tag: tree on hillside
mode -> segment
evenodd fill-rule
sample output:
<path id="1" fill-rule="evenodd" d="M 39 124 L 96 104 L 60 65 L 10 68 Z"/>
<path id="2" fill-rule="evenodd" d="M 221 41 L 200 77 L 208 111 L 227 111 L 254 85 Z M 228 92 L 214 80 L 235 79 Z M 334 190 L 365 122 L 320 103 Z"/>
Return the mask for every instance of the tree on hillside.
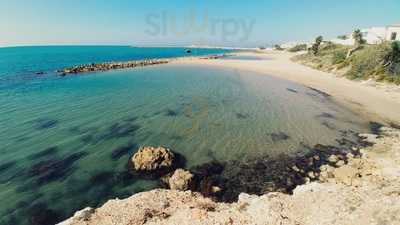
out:
<path id="1" fill-rule="evenodd" d="M 312 45 L 311 50 L 314 55 L 317 55 L 319 50 L 319 48 L 323 40 L 323 37 L 322 36 L 318 36 L 316 39 L 314 44 Z"/>
<path id="2" fill-rule="evenodd" d="M 353 33 L 352 36 L 354 40 L 354 47 L 348 51 L 346 58 L 348 58 L 356 51 L 362 48 L 362 45 L 366 43 L 365 39 L 363 39 L 363 35 L 360 29 L 356 29 Z"/>
<path id="3" fill-rule="evenodd" d="M 366 43 L 365 39 L 363 39 L 363 35 L 361 31 L 359 30 L 361 29 L 356 29 L 353 33 L 352 35 L 354 40 L 355 40 L 355 46 L 359 46 Z"/>

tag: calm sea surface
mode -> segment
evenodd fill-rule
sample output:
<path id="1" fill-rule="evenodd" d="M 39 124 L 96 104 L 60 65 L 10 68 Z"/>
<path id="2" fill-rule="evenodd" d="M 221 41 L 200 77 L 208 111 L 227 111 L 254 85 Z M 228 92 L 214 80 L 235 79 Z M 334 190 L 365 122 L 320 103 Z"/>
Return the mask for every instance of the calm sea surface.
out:
<path id="1" fill-rule="evenodd" d="M 96 62 L 119 61 L 138 59 L 186 56 L 185 50 L 181 48 L 81 47 L 22 47 L 20 48 L 0 48 L 0 224 L 38 224 L 53 223 L 70 216 L 77 210 L 87 206 L 98 206 L 111 198 L 123 198 L 138 192 L 154 188 L 159 185 L 157 181 L 145 180 L 130 176 L 126 166 L 128 159 L 141 145 L 165 145 L 187 158 L 187 169 L 213 160 L 224 161 L 234 160 L 244 161 L 267 155 L 294 154 L 305 151 L 303 147 L 318 144 L 333 144 L 345 129 L 363 133 L 367 128 L 367 122 L 318 91 L 286 81 L 249 72 L 201 66 L 179 65 L 174 64 L 62 77 L 58 77 L 53 71 L 73 65 Z M 218 49 L 194 49 L 192 55 L 203 55 L 230 52 Z M 38 71 L 46 72 L 42 75 L 35 75 Z"/>

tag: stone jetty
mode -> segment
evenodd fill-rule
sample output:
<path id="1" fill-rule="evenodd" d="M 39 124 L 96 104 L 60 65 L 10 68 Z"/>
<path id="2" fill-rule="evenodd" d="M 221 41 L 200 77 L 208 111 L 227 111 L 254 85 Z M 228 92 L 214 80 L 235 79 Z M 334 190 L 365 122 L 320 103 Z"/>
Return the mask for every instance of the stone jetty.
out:
<path id="1" fill-rule="evenodd" d="M 153 59 L 139 60 L 120 62 L 115 62 L 95 63 L 80 65 L 63 69 L 61 70 L 57 70 L 57 72 L 61 76 L 71 75 L 83 73 L 95 72 L 112 70 L 132 68 L 148 66 L 154 65 L 165 64 L 181 59 L 188 59 L 192 58 L 203 59 L 218 59 L 226 56 L 223 54 L 219 55 L 214 55 L 203 57 L 183 57 L 179 58 L 157 59 Z"/>
<path id="2" fill-rule="evenodd" d="M 152 65 L 156 65 L 169 63 L 172 59 L 153 59 L 149 60 L 138 60 L 134 61 L 118 62 L 96 63 L 81 65 L 63 69 L 56 71 L 62 76 L 64 76 L 70 74 L 75 74 L 92 72 L 105 71 L 119 69 L 123 69 L 139 67 L 147 66 Z"/>

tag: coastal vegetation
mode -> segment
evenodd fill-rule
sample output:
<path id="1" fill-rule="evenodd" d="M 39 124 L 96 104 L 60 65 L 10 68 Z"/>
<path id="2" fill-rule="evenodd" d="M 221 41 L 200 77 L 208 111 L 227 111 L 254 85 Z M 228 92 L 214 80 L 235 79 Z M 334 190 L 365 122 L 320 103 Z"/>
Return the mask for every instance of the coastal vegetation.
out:
<path id="1" fill-rule="evenodd" d="M 307 49 L 307 44 L 297 44 L 299 45 L 295 45 L 294 47 L 288 49 L 289 52 L 293 52 L 306 51 Z"/>
<path id="2" fill-rule="evenodd" d="M 311 50 L 313 54 L 313 55 L 317 55 L 319 51 L 320 46 L 323 41 L 323 37 L 322 36 L 318 36 L 316 39 L 314 44 L 312 45 Z"/>
<path id="3" fill-rule="evenodd" d="M 333 72 L 337 74 L 345 76 L 351 79 L 356 79 L 363 80 L 372 79 L 376 81 L 382 81 L 391 83 L 400 84 L 400 42 L 384 42 L 380 44 L 372 45 L 365 44 L 365 43 L 360 32 L 356 30 L 353 34 L 353 38 L 355 39 L 355 46 L 348 46 L 326 42 L 319 44 L 318 39 L 316 42 L 308 53 L 295 56 L 293 60 L 314 68 L 328 72 Z"/>
<path id="4" fill-rule="evenodd" d="M 358 29 L 357 29 L 353 32 L 352 36 L 354 41 L 354 47 L 347 52 L 346 58 L 349 58 L 354 52 L 363 48 L 363 46 L 366 42 L 367 41 L 363 39 L 363 36 L 360 30 Z"/>
<path id="5" fill-rule="evenodd" d="M 281 45 L 276 44 L 275 46 L 274 44 L 274 49 L 280 51 L 284 50 L 285 49 L 280 46 Z"/>
<path id="6" fill-rule="evenodd" d="M 347 35 L 340 35 L 336 37 L 341 40 L 346 40 L 348 38 Z"/>

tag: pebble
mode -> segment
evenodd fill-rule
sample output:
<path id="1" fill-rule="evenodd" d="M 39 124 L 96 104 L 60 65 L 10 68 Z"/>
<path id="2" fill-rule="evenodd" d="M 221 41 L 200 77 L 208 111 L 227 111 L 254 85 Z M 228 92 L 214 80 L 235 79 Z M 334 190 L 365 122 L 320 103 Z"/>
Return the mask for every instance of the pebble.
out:
<path id="1" fill-rule="evenodd" d="M 340 167 L 344 165 L 345 165 L 345 161 L 341 160 L 340 159 L 337 163 L 336 161 L 336 166 Z"/>
<path id="2" fill-rule="evenodd" d="M 222 189 L 220 187 L 216 186 L 212 186 L 211 191 L 213 193 L 218 193 L 222 191 Z"/>
<path id="3" fill-rule="evenodd" d="M 316 177 L 313 171 L 311 171 L 307 173 L 307 176 L 312 179 L 315 179 Z"/>
<path id="4" fill-rule="evenodd" d="M 329 155 L 328 161 L 332 163 L 335 163 L 339 161 L 339 159 L 337 155 L 331 155 L 330 157 Z"/>
<path id="5" fill-rule="evenodd" d="M 291 167 L 293 171 L 294 170 L 296 172 L 300 172 L 300 169 L 296 166 L 293 166 Z"/>
<path id="6" fill-rule="evenodd" d="M 351 153 L 347 153 L 346 156 L 348 158 L 354 158 L 354 155 Z"/>

